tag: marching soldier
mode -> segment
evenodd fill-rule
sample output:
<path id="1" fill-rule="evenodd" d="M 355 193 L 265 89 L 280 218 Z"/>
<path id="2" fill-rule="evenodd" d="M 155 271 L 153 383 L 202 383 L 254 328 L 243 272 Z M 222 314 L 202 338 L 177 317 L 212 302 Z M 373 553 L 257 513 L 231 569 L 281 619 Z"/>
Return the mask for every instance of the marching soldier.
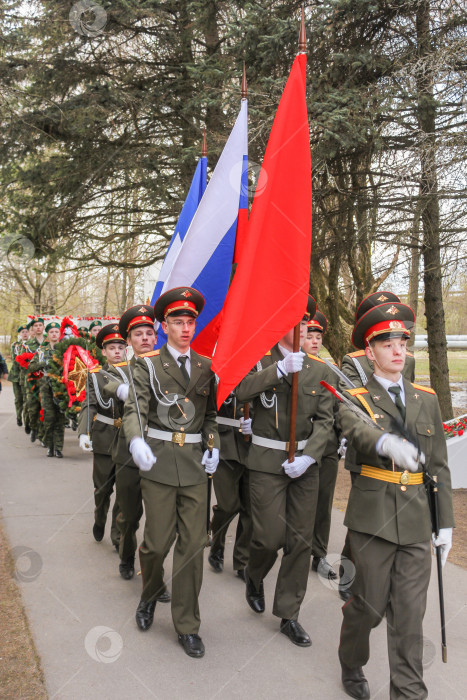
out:
<path id="1" fill-rule="evenodd" d="M 120 558 L 119 571 L 123 579 L 130 580 L 134 575 L 134 562 L 137 543 L 136 534 L 143 511 L 139 470 L 128 451 L 128 443 L 122 425 L 113 444 L 112 459 L 116 466 L 115 476 L 116 496 L 120 511 L 117 517 L 117 522 L 120 534 L 119 554 Z M 130 361 L 126 360 L 109 367 L 108 373 L 116 376 L 114 381 L 109 380 L 102 389 L 105 399 L 113 399 L 120 415 L 124 415 L 124 405 L 128 398 L 129 393 L 130 371 L 134 370 L 137 357 L 150 351 L 154 346 L 156 338 L 154 327 L 154 311 L 151 306 L 137 305 L 125 311 L 119 322 L 119 334 L 132 348 L 134 354 Z M 165 590 L 160 601 L 165 602 L 171 599 Z"/>
<path id="2" fill-rule="evenodd" d="M 324 578 L 336 579 L 337 575 L 331 565 L 326 559 L 331 523 L 332 505 L 338 470 L 339 458 L 339 431 L 335 419 L 334 424 L 319 467 L 319 487 L 312 547 L 312 569 Z M 307 340 L 304 344 L 304 349 L 312 355 L 318 357 L 323 341 L 323 336 L 327 329 L 327 319 L 318 309 L 312 319 L 308 322 L 307 333 Z M 336 382 L 334 378 L 330 383 L 336 387 Z M 334 405 L 335 413 L 338 408 L 335 400 Z"/>
<path id="3" fill-rule="evenodd" d="M 121 362 L 125 352 L 126 343 L 119 331 L 119 325 L 117 323 L 105 325 L 96 336 L 96 343 L 106 359 L 104 366 L 91 369 L 89 373 L 89 394 L 82 406 L 78 424 L 79 446 L 85 451 L 93 451 L 93 478 L 95 503 L 93 533 L 94 539 L 98 542 L 103 540 L 106 520 L 115 481 L 115 464 L 111 453 L 112 447 L 118 436 L 118 431 L 121 425 L 121 402 L 113 398 L 105 399 L 103 395 L 105 379 L 101 369 L 105 372 L 110 370 L 112 366 Z M 118 553 L 120 537 L 116 520 L 119 510 L 118 503 L 116 499 L 112 510 L 111 541 Z"/>
<path id="4" fill-rule="evenodd" d="M 212 543 L 208 560 L 213 570 L 217 573 L 223 572 L 225 540 L 230 522 L 238 515 L 238 519 L 233 554 L 233 567 L 238 577 L 244 580 L 244 569 L 248 562 L 249 550 L 252 528 L 249 501 L 249 493 L 248 470 L 245 465 L 250 442 L 245 442 L 245 436 L 251 434 L 251 417 L 245 420 L 243 414 L 244 410 L 243 406 L 238 406 L 236 396 L 233 392 L 230 397 L 223 403 L 216 418 L 220 440 L 220 458 L 218 467 L 213 477 L 213 481 L 217 504 L 213 507 L 212 528 Z"/>
<path id="5" fill-rule="evenodd" d="M 43 440 L 43 424 L 40 420 L 40 412 L 41 408 L 40 397 L 40 391 L 36 393 L 29 384 L 27 378 L 31 373 L 28 367 L 25 374 L 26 398 L 27 408 L 29 419 L 29 423 L 31 430 L 30 436 L 31 442 L 35 442 L 38 437 L 44 447 L 46 446 Z M 27 342 L 29 352 L 35 353 L 38 348 L 44 343 L 44 320 L 40 317 L 34 317 L 28 325 L 30 332 L 30 338 Z"/>
<path id="6" fill-rule="evenodd" d="M 358 349 L 357 351 L 344 356 L 341 367 L 344 374 L 352 381 L 355 386 L 365 386 L 374 371 L 374 364 L 366 355 L 364 350 Z M 365 314 L 378 305 L 393 302 L 400 303 L 400 298 L 391 292 L 379 291 L 367 296 L 358 307 L 356 313 L 356 323 Z M 353 576 L 353 566 L 350 572 L 345 564 L 351 558 L 349 538 L 347 534 L 341 556 L 345 565 L 341 567 L 341 577 L 339 587 L 339 595 L 345 603 L 351 596 L 350 588 Z M 345 458 L 345 469 L 349 470 L 353 481 L 359 472 L 353 447 L 347 450 L 345 445 L 342 451 Z M 402 373 L 408 381 L 413 382 L 415 377 L 415 359 L 412 353 L 406 351 L 406 359 Z M 342 389 L 349 388 L 341 384 Z"/>
<path id="7" fill-rule="evenodd" d="M 172 576 L 172 618 L 179 642 L 188 655 L 197 659 L 205 655 L 204 645 L 199 635 L 200 617 L 198 600 L 203 574 L 203 554 L 206 542 L 207 475 L 215 472 L 219 458 L 219 439 L 216 421 L 215 383 L 210 360 L 194 352 L 189 346 L 195 332 L 196 320 L 204 305 L 204 299 L 198 291 L 187 286 L 166 291 L 156 302 L 154 313 L 168 339 L 161 349 L 148 353 L 137 361 L 134 375 L 135 395 L 131 394 L 125 408 L 123 427 L 128 446 L 142 473 L 141 484 L 146 516 L 144 539 L 139 549 L 143 584 L 142 597 L 136 613 L 136 623 L 141 630 L 148 630 L 153 621 L 157 596 L 165 590 L 163 575 L 164 561 L 175 539 Z M 147 425 L 147 442 L 142 438 Z"/>
<path id="8" fill-rule="evenodd" d="M 11 346 L 11 356 L 12 364 L 9 374 L 9 378 L 13 385 L 14 396 L 15 400 L 15 406 L 17 421 L 17 425 L 21 427 L 23 424 L 23 412 L 25 413 L 24 399 L 21 384 L 21 378 L 20 367 L 16 360 L 17 356 L 27 351 L 26 342 L 29 337 L 29 332 L 26 326 L 20 325 L 17 330 L 19 337 Z"/>
<path id="9" fill-rule="evenodd" d="M 421 700 L 428 696 L 422 675 L 423 632 L 422 624 L 431 569 L 431 517 L 422 471 L 438 476 L 440 534 L 434 545 L 441 546 L 443 564 L 451 547 L 453 519 L 450 473 L 447 464 L 446 446 L 437 398 L 433 390 L 410 383 L 403 375 L 407 339 L 416 319 L 411 308 L 398 302 L 387 302 L 370 309 L 358 319 L 351 339 L 356 347 L 363 350 L 376 369 L 365 386 L 344 392 L 352 402 L 367 413 L 375 424 L 374 430 L 344 405 L 340 409 L 341 428 L 355 450 L 360 473 L 354 478 L 345 518 L 349 533 L 352 557 L 356 569 L 351 598 L 344 607 L 339 652 L 344 689 L 353 698 L 370 698 L 370 691 L 362 669 L 369 659 L 369 640 L 371 629 L 377 626 L 386 614 L 390 673 L 390 697 L 394 700 L 402 698 Z M 416 436 L 417 446 L 402 437 L 401 433 Z"/>
<path id="10" fill-rule="evenodd" d="M 46 335 L 45 341 L 39 345 L 29 365 L 29 373 L 42 372 L 39 382 L 40 405 L 43 410 L 43 441 L 48 448 L 47 457 L 63 458 L 62 452 L 64 441 L 65 415 L 60 410 L 54 398 L 53 392 L 48 375 L 48 365 L 53 353 L 54 347 L 59 340 L 60 332 L 60 323 L 52 322 L 45 327 Z"/>
<path id="11" fill-rule="evenodd" d="M 303 647 L 312 645 L 310 638 L 298 621 L 300 607 L 306 592 L 310 563 L 314 523 L 319 483 L 318 466 L 328 442 L 333 420 L 333 397 L 319 384 L 322 379 L 330 381 L 329 370 L 321 359 L 301 352 L 293 353 L 293 328 L 257 365 L 237 387 L 237 401 L 253 400 L 252 444 L 247 457 L 250 485 L 250 497 L 253 528 L 249 560 L 245 573 L 247 603 L 257 614 L 265 611 L 263 581 L 275 562 L 279 550 L 284 549 L 276 585 L 273 614 L 281 619 L 280 629 L 293 643 Z M 298 387 L 295 459 L 290 464 L 287 459 L 291 402 L 291 374 L 298 372 Z M 306 313 L 301 324 L 300 342 L 305 342 L 307 322 L 316 312 L 316 303 L 310 296 Z"/>

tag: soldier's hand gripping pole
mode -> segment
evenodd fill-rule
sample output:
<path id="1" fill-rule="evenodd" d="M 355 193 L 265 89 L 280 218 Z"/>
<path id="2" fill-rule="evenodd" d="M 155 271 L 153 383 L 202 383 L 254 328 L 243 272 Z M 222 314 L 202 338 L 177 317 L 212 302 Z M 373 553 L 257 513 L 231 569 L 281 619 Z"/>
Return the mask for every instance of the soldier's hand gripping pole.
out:
<path id="1" fill-rule="evenodd" d="M 139 425 L 141 434 L 141 437 L 144 441 L 144 434 L 137 395 L 136 392 L 131 367 L 127 357 L 128 346 L 125 349 L 125 359 L 128 370 L 129 377 L 130 383 L 134 398 L 138 420 Z"/>
<path id="2" fill-rule="evenodd" d="M 441 551 L 439 546 L 435 546 L 435 551 L 437 564 L 438 584 L 440 613 L 441 631 L 442 657 L 443 663 L 447 663 L 447 648 L 445 622 L 444 595 L 442 570 Z M 432 528 L 435 539 L 439 536 L 439 529 L 438 488 L 437 475 L 431 476 L 425 470 L 424 474 L 425 478 L 425 484 L 427 488 L 432 522 Z"/>

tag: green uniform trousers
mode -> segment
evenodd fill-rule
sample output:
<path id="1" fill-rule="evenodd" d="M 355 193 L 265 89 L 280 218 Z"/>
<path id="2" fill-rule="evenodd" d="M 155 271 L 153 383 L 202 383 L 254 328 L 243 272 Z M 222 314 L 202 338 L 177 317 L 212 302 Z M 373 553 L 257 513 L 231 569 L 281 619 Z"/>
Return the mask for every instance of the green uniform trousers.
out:
<path id="1" fill-rule="evenodd" d="M 30 391 L 27 394 L 27 405 L 30 425 L 32 430 L 34 430 L 37 434 L 38 439 L 43 440 L 45 431 L 43 421 L 40 420 L 40 416 L 41 404 L 40 400 Z"/>
<path id="2" fill-rule="evenodd" d="M 53 392 L 49 385 L 43 383 L 40 388 L 40 402 L 38 402 L 39 408 L 42 406 L 43 410 L 43 422 L 39 421 L 38 437 L 43 440 L 47 447 L 62 451 L 64 443 L 65 416 L 59 409 L 53 399 Z M 32 423 L 31 427 L 34 427 Z"/>
<path id="3" fill-rule="evenodd" d="M 356 577 L 352 587 L 353 596 L 343 607 L 343 618 L 339 651 L 342 661 L 351 668 L 364 666 L 369 658 L 369 639 L 371 630 L 387 615 L 387 631 L 390 673 L 390 700 L 424 700 L 428 695 L 423 679 L 423 635 L 422 624 L 426 606 L 427 591 L 431 572 L 431 545 L 429 541 L 408 545 L 401 545 L 370 535 L 349 530 L 352 559 L 356 567 Z"/>
<path id="4" fill-rule="evenodd" d="M 206 540 L 207 485 L 204 483 L 185 487 L 168 485 L 142 478 L 141 484 L 146 516 L 144 539 L 139 550 L 143 583 L 142 600 L 148 601 L 153 600 L 165 590 L 164 575 L 164 561 L 176 537 L 176 527 L 178 532 L 173 555 L 171 607 L 173 623 L 178 634 L 197 634 L 200 626 L 200 617 L 198 599 L 203 577 L 203 558 Z"/>
<path id="5" fill-rule="evenodd" d="M 244 569 L 248 562 L 252 528 L 249 493 L 249 471 L 245 466 L 234 460 L 225 460 L 221 458 L 213 479 L 217 504 L 213 507 L 212 528 L 212 541 L 211 552 L 224 551 L 226 535 L 229 525 L 238 513 L 238 520 L 233 555 L 233 566 L 234 570 Z"/>
<path id="6" fill-rule="evenodd" d="M 111 497 L 115 482 L 115 465 L 110 455 L 94 453 L 93 460 L 93 474 L 94 494 L 95 508 L 94 515 L 95 523 L 101 527 L 105 527 Z M 114 545 L 118 545 L 120 540 L 120 533 L 116 521 L 119 511 L 118 502 L 116 498 L 112 511 L 111 534 L 111 540 Z"/>
<path id="7" fill-rule="evenodd" d="M 319 486 L 312 545 L 312 556 L 325 558 L 327 554 L 331 523 L 331 518 L 333 499 L 338 471 L 339 457 L 336 451 L 331 454 L 323 456 L 322 460 L 319 466 Z"/>
<path id="8" fill-rule="evenodd" d="M 292 479 L 285 474 L 274 474 L 250 470 L 250 495 L 253 529 L 248 568 L 248 574 L 257 591 L 262 581 L 275 563 L 279 549 L 283 548 L 283 555 L 276 585 L 273 609 L 273 614 L 281 618 L 290 619 L 297 619 L 302 601 L 306 592 L 309 574 L 314 521 L 319 484 L 319 467 L 313 463 L 300 478 Z"/>
<path id="9" fill-rule="evenodd" d="M 135 468 L 117 464 L 115 473 L 116 497 L 120 510 L 117 517 L 117 523 L 120 534 L 119 555 L 121 560 L 125 561 L 135 556 L 137 545 L 136 534 L 143 511 L 139 470 Z"/>
<path id="10" fill-rule="evenodd" d="M 23 421 L 23 409 L 24 405 L 23 396 L 23 392 L 19 381 L 12 382 L 14 396 L 15 408 L 17 420 Z"/>
<path id="11" fill-rule="evenodd" d="M 20 375 L 20 386 L 23 398 L 23 410 L 25 427 L 30 427 L 29 411 L 28 408 L 27 399 L 28 393 L 26 383 L 26 375 L 22 372 Z"/>

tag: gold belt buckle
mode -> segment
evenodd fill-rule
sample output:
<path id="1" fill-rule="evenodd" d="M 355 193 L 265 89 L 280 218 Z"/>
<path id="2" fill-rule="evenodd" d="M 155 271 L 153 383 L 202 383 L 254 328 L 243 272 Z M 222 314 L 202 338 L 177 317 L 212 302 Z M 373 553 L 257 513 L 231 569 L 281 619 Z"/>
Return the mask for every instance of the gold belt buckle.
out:
<path id="1" fill-rule="evenodd" d="M 117 418 L 119 419 L 114 419 L 114 427 L 117 427 L 115 428 L 120 429 L 122 424 L 122 418 Z"/>
<path id="2" fill-rule="evenodd" d="M 405 470 L 401 475 L 400 479 L 400 483 L 404 485 L 407 485 L 409 482 L 409 474 L 407 470 Z"/>
<path id="3" fill-rule="evenodd" d="M 185 440 L 186 434 L 181 432 L 173 432 L 172 435 L 172 442 L 173 442 L 181 446 L 183 446 L 185 442 Z"/>
<path id="4" fill-rule="evenodd" d="M 290 446 L 290 442 L 288 440 L 286 443 L 286 451 L 289 451 Z M 294 450 L 296 451 L 298 448 L 298 441 L 295 441 L 295 446 Z"/>

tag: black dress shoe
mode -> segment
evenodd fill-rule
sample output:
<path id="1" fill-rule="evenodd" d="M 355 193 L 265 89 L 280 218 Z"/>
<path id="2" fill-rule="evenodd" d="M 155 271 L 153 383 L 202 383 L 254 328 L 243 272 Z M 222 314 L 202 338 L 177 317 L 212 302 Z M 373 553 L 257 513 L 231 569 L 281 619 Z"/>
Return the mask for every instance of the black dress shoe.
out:
<path id="1" fill-rule="evenodd" d="M 313 557 L 312 562 L 312 570 L 318 573 L 322 578 L 335 580 L 338 577 L 335 571 L 326 559 L 325 557 Z"/>
<path id="2" fill-rule="evenodd" d="M 263 582 L 261 582 L 259 590 L 256 590 L 248 575 L 248 571 L 247 566 L 244 570 L 244 574 L 246 586 L 246 599 L 249 605 L 254 612 L 259 613 L 263 613 L 265 609 L 265 603 Z"/>
<path id="3" fill-rule="evenodd" d="M 134 557 L 131 557 L 126 560 L 122 560 L 119 566 L 119 570 L 120 574 L 125 580 L 129 580 L 133 578 L 134 574 Z"/>
<path id="4" fill-rule="evenodd" d="M 22 420 L 21 418 L 17 418 L 17 426 L 22 427 L 23 423 L 22 424 Z"/>
<path id="5" fill-rule="evenodd" d="M 94 523 L 93 528 L 93 536 L 96 542 L 101 542 L 103 538 L 105 528 L 102 526 L 97 525 L 99 524 Z"/>
<path id="6" fill-rule="evenodd" d="M 137 608 L 136 615 L 135 614 L 137 626 L 143 631 L 148 630 L 151 626 L 153 622 L 156 603 L 156 601 L 152 601 L 148 602 L 141 600 Z"/>
<path id="7" fill-rule="evenodd" d="M 245 581 L 245 578 L 244 569 L 240 569 L 236 571 L 236 576 L 243 581 Z"/>
<path id="8" fill-rule="evenodd" d="M 35 430 L 31 429 L 30 434 L 30 438 L 31 442 L 35 442 L 36 440 L 37 435 Z"/>
<path id="9" fill-rule="evenodd" d="M 162 594 L 156 597 L 156 601 L 162 603 L 167 603 L 171 602 L 171 595 L 169 591 L 165 590 Z"/>
<path id="10" fill-rule="evenodd" d="M 201 639 L 198 634 L 178 634 L 178 640 L 184 649 L 185 653 L 191 657 L 196 658 L 200 658 L 204 656 L 205 652 L 205 648 L 203 643 Z"/>
<path id="11" fill-rule="evenodd" d="M 53 447 L 50 447 L 47 452 L 47 457 L 54 457 L 54 451 Z"/>
<path id="12" fill-rule="evenodd" d="M 216 573 L 220 573 L 223 571 L 224 563 L 224 551 L 220 549 L 214 552 L 211 551 L 208 557 L 208 561 L 212 568 Z"/>
<path id="13" fill-rule="evenodd" d="M 57 449 L 55 451 L 55 457 L 58 458 L 63 458 L 63 455 L 61 451 Z"/>
<path id="14" fill-rule="evenodd" d="M 31 429 L 29 425 L 26 425 L 25 428 L 25 432 L 28 436 L 31 432 Z"/>
<path id="15" fill-rule="evenodd" d="M 342 671 L 342 682 L 346 693 L 351 697 L 360 700 L 365 700 L 371 697 L 368 683 L 363 673 L 362 667 L 351 668 L 345 665 L 342 660 L 339 652 L 339 659 Z"/>
<path id="16" fill-rule="evenodd" d="M 291 641 L 298 646 L 307 647 L 311 646 L 312 642 L 309 636 L 297 620 L 287 619 L 282 619 L 281 624 L 280 631 L 287 636 L 288 636 Z"/>

